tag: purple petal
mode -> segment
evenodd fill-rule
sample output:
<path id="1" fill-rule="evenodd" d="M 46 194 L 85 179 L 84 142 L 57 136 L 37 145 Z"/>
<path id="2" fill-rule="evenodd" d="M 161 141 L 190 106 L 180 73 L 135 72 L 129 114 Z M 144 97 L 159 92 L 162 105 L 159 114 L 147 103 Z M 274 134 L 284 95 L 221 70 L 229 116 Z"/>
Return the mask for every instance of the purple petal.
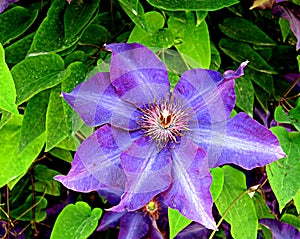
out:
<path id="1" fill-rule="evenodd" d="M 115 228 L 119 226 L 121 217 L 123 217 L 127 212 L 123 211 L 125 212 L 106 212 L 101 218 L 100 224 L 96 230 L 97 231 L 105 231 L 109 229 L 110 228 Z"/>
<path id="2" fill-rule="evenodd" d="M 145 219 L 144 215 L 142 213 L 138 212 L 133 212 L 131 213 L 126 213 L 121 219 L 120 226 L 120 230 L 119 234 L 118 239 L 140 239 L 144 237 L 148 232 L 149 231 L 149 227 L 148 223 Z"/>
<path id="3" fill-rule="evenodd" d="M 114 128 L 108 125 L 104 125 L 96 131 L 81 144 L 78 149 L 73 160 L 71 169 L 67 176 L 55 176 L 55 179 L 59 181 L 72 190 L 82 192 L 87 192 L 95 190 L 102 190 L 112 192 L 117 194 L 124 191 L 126 179 L 125 175 L 120 165 L 120 156 L 123 150 L 125 150 L 130 145 L 133 140 L 127 132 L 117 128 Z"/>
<path id="4" fill-rule="evenodd" d="M 259 222 L 264 225 L 268 227 L 272 233 L 272 238 L 275 239 L 300 239 L 300 233 L 298 229 L 293 226 L 289 224 L 278 221 L 274 219 L 261 219 Z"/>
<path id="5" fill-rule="evenodd" d="M 181 231 L 176 235 L 175 239 L 191 239 L 189 238 L 198 239 L 208 239 L 212 232 L 208 229 L 202 225 L 197 223 L 192 222 L 191 224 L 190 224 Z"/>
<path id="6" fill-rule="evenodd" d="M 89 126 L 96 126 L 104 124 L 109 123 L 115 126 L 121 127 L 125 129 L 134 129 L 138 128 L 136 121 L 135 115 L 136 107 L 128 103 L 121 100 L 116 93 L 114 88 L 111 84 L 109 76 L 109 73 L 103 72 L 98 73 L 87 81 L 80 84 L 69 94 L 67 93 L 62 93 L 65 99 L 81 117 L 85 122 Z"/>
<path id="7" fill-rule="evenodd" d="M 10 4 L 14 2 L 16 2 L 19 0 L 0 0 L 0 13 L 2 13 L 8 6 Z"/>
<path id="8" fill-rule="evenodd" d="M 196 145 L 186 138 L 182 138 L 182 141 L 172 151 L 173 166 L 172 170 L 173 178 L 173 182 L 168 191 L 162 194 L 164 198 L 164 203 L 170 207 L 179 210 L 181 214 L 192 220 L 201 224 L 210 229 L 217 229 L 212 214 L 213 201 L 210 192 L 210 187 L 212 179 L 208 167 L 207 158 L 205 152 Z"/>
<path id="9" fill-rule="evenodd" d="M 121 211 L 125 209 L 132 211 L 139 209 L 149 202 L 154 196 L 168 188 L 172 180 L 171 175 L 171 156 L 168 149 L 164 148 L 160 150 L 154 141 L 150 141 L 149 138 L 144 137 L 135 141 L 121 156 L 121 163 L 127 178 L 124 196 L 123 194 L 120 204 L 112 208 L 113 211 Z"/>
<path id="10" fill-rule="evenodd" d="M 294 88 L 297 92 L 300 91 L 300 82 L 299 80 L 296 84 L 296 82 L 294 82 L 300 78 L 300 74 L 298 73 L 289 73 L 285 75 L 284 74 L 284 79 L 290 83 L 292 86 L 293 82 L 295 84 Z"/>
<path id="11" fill-rule="evenodd" d="M 135 43 L 131 44 L 121 43 L 119 44 L 113 44 L 106 46 L 107 49 L 112 50 L 111 71 L 110 70 L 112 84 L 115 86 L 117 94 L 124 100 L 133 103 L 138 106 L 140 106 L 156 100 L 164 98 L 170 92 L 170 84 L 168 79 L 168 75 L 166 67 L 152 51 L 142 45 Z"/>
<path id="12" fill-rule="evenodd" d="M 197 69 L 190 70 L 184 73 L 175 87 L 173 93 L 174 97 L 181 99 L 186 102 L 187 106 L 185 107 L 192 109 L 195 114 L 200 125 L 205 124 L 211 124 L 217 122 L 222 122 L 228 119 L 231 112 L 235 104 L 234 79 L 242 75 L 243 75 L 243 68 L 247 65 L 244 61 L 236 72 L 230 71 L 226 71 L 223 78 L 220 73 L 216 71 Z"/>
<path id="13" fill-rule="evenodd" d="M 273 135 L 271 131 L 261 125 L 246 114 L 244 113 L 240 113 L 233 118 L 225 122 L 213 125 L 212 128 L 203 129 L 194 132 L 193 136 L 193 140 L 208 153 L 209 166 L 214 167 L 231 163 L 238 165 L 246 169 L 263 166 L 283 157 L 285 157 L 285 154 L 280 146 L 279 142 L 275 135 Z"/>
<path id="14" fill-rule="evenodd" d="M 290 23 L 290 27 L 292 31 L 297 38 L 298 39 L 296 47 L 296 51 L 300 49 L 300 6 L 293 4 L 285 5 L 277 4 L 273 7 L 272 12 L 274 15 L 279 16 L 289 21 Z"/>

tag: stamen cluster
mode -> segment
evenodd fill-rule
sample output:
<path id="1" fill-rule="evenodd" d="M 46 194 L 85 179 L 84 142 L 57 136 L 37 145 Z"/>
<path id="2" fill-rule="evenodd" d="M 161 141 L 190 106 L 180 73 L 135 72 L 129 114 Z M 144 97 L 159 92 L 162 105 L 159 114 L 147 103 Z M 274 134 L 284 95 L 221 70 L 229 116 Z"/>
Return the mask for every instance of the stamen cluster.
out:
<path id="1" fill-rule="evenodd" d="M 189 130 L 188 126 L 190 118 L 189 112 L 190 111 L 172 97 L 168 98 L 168 99 L 161 102 L 155 102 L 146 106 L 140 109 L 142 116 L 138 118 L 138 123 L 141 127 L 145 135 L 156 141 L 158 145 L 163 147 L 170 141 L 177 142 L 177 137 L 183 135 L 185 131 Z"/>

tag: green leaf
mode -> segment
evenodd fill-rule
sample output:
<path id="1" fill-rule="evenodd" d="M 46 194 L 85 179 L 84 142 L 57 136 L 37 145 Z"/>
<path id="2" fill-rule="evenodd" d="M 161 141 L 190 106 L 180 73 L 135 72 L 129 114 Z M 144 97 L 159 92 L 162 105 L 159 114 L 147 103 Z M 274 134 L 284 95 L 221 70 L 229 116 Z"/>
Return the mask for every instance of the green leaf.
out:
<path id="1" fill-rule="evenodd" d="M 94 15 L 97 10 L 99 4 L 99 0 L 77 1 L 72 1 L 67 7 L 65 11 L 65 8 L 68 2 L 59 0 L 52 1 L 51 6 L 48 11 L 47 16 L 40 25 L 34 37 L 29 53 L 50 52 L 60 52 L 65 50 L 73 46 L 78 41 L 82 34 L 84 29 L 87 27 L 89 22 L 93 19 Z M 62 19 L 62 15 L 64 16 L 64 20 Z"/>
<path id="2" fill-rule="evenodd" d="M 69 93 L 80 83 L 84 81 L 86 77 L 87 67 L 86 65 L 81 62 L 74 62 L 69 65 L 66 71 L 69 71 L 68 76 L 62 83 L 61 90 L 63 92 Z M 66 121 L 66 125 L 68 130 L 68 134 L 70 135 L 74 135 L 79 129 L 83 124 L 83 122 L 78 114 L 71 107 L 63 98 L 62 100 L 63 108 L 64 112 L 64 116 Z"/>
<path id="3" fill-rule="evenodd" d="M 212 177 L 213 179 L 212 184 L 210 188 L 210 191 L 212 195 L 213 199 L 213 201 L 216 201 L 220 195 L 220 192 L 221 194 L 224 183 L 224 170 L 223 172 L 222 168 L 217 167 L 212 169 L 211 170 Z"/>
<path id="4" fill-rule="evenodd" d="M 279 106 L 275 108 L 274 116 L 275 120 L 279 123 L 286 123 L 290 124 L 292 123 L 291 119 L 287 113 L 286 113 L 282 107 L 283 106 Z"/>
<path id="5" fill-rule="evenodd" d="M 232 206 L 225 218 L 225 219 L 231 226 L 231 233 L 234 239 L 239 239 L 250 238 L 257 239 L 258 220 L 254 204 L 251 198 L 246 194 L 241 197 L 233 206 L 232 205 L 237 198 L 247 190 L 246 186 L 246 182 L 245 175 L 241 172 L 229 166 L 222 167 L 225 177 L 223 189 L 220 195 L 215 203 L 221 215 L 223 216 L 226 210 Z"/>
<path id="6" fill-rule="evenodd" d="M 71 163 L 73 159 L 72 155 L 69 150 L 66 150 L 58 148 L 54 148 L 50 150 L 49 153 L 54 156 L 67 162 Z"/>
<path id="7" fill-rule="evenodd" d="M 18 220 L 23 221 L 32 221 L 33 217 L 32 219 L 32 195 L 30 194 L 27 198 L 24 204 L 23 204 L 19 207 L 15 209 L 10 212 L 10 216 L 13 218 L 18 218 Z M 46 199 L 39 196 L 36 196 L 35 198 L 35 202 L 38 203 L 34 208 L 35 212 L 35 220 L 36 222 L 40 222 L 46 219 L 47 214 L 46 213 L 47 201 Z M 28 212 L 21 217 L 20 217 L 26 210 Z"/>
<path id="8" fill-rule="evenodd" d="M 66 56 L 66 58 L 64 60 L 66 66 L 67 66 L 74 62 L 78 61 L 86 63 L 88 59 L 88 57 L 86 53 L 84 51 L 78 50 L 79 51 L 75 51 Z"/>
<path id="9" fill-rule="evenodd" d="M 246 69 L 245 74 L 246 77 L 250 79 L 268 93 L 270 94 L 274 94 L 275 92 L 273 77 L 272 75 L 265 73 L 260 72 L 255 70 L 250 69 Z"/>
<path id="10" fill-rule="evenodd" d="M 38 192 L 44 193 L 55 196 L 59 196 L 60 194 L 60 190 L 61 184 L 57 181 L 53 179 L 53 177 L 59 174 L 61 174 L 60 173 L 54 170 L 52 170 L 48 168 L 44 165 L 39 164 L 34 167 L 34 176 L 33 174 L 35 181 L 34 186 L 34 190 Z"/>
<path id="11" fill-rule="evenodd" d="M 263 198 L 259 193 L 255 193 L 252 199 L 254 199 L 253 200 L 255 206 L 258 219 L 267 218 L 274 218 L 273 214 L 271 213 L 270 209 L 266 203 L 266 202 Z"/>
<path id="12" fill-rule="evenodd" d="M 297 209 L 299 215 L 300 213 L 300 189 L 299 189 L 296 195 L 295 194 L 293 201 L 294 199 L 294 203 Z"/>
<path id="13" fill-rule="evenodd" d="M 25 173 L 36 158 L 39 154 L 45 142 L 45 134 L 43 134 L 38 137 L 29 144 L 26 147 L 21 154 L 18 154 L 18 147 L 15 147 L 19 144 L 21 127 L 23 118 L 21 115 L 14 115 L 0 130 L 1 145 L 0 150 L 0 163 L 1 167 L 0 176 L 0 188 L 7 184 L 8 182 Z"/>
<path id="14" fill-rule="evenodd" d="M 97 11 L 99 6 L 100 0 L 87 0 L 83 1 L 72 1 L 68 6 L 65 12 L 64 17 L 64 25 L 65 39 L 70 39 L 74 38 L 75 39 L 79 37 L 77 36 L 80 36 L 82 31 L 88 24 L 92 19 L 94 15 Z"/>
<path id="15" fill-rule="evenodd" d="M 64 63 L 62 59 L 59 55 L 53 54 L 44 54 L 42 55 L 33 56 L 25 59 L 13 67 L 11 71 L 15 83 L 17 95 L 17 105 L 18 105 L 29 99 L 36 94 L 44 90 L 52 87 L 56 85 L 62 81 L 65 73 L 64 70 Z"/>
<path id="16" fill-rule="evenodd" d="M 181 214 L 180 213 L 179 211 L 174 209 L 168 208 L 168 213 L 170 232 L 170 238 L 173 239 L 178 233 L 192 222 L 190 219 L 188 219 Z"/>
<path id="17" fill-rule="evenodd" d="M 70 137 L 68 137 L 62 140 L 56 147 L 60 148 L 61 149 L 67 150 L 76 151 L 77 147 L 80 145 L 80 141 L 74 136 Z"/>
<path id="18" fill-rule="evenodd" d="M 148 12 L 144 15 L 146 23 L 150 26 L 153 32 L 153 33 L 150 34 L 143 29 L 136 25 L 130 35 L 128 41 L 130 43 L 134 42 L 138 42 L 143 44 L 149 47 L 170 48 L 174 43 L 174 38 L 172 33 L 169 29 L 163 28 L 164 24 L 164 17 L 159 13 L 155 11 L 150 11 L 152 12 Z"/>
<path id="19" fill-rule="evenodd" d="M 234 17 L 232 18 L 226 18 L 223 23 L 219 25 L 220 28 L 223 33 L 229 37 L 235 40 L 266 46 L 272 46 L 277 44 L 266 34 L 258 27 L 251 22 L 239 17 Z"/>
<path id="20" fill-rule="evenodd" d="M 247 66 L 250 68 L 260 72 L 271 74 L 277 74 L 277 73 L 262 57 L 247 44 L 245 43 L 226 38 L 222 38 L 220 42 L 219 41 L 219 46 L 223 52 L 229 56 L 234 60 L 238 62 L 242 62 L 248 60 L 249 60 L 249 64 Z"/>
<path id="21" fill-rule="evenodd" d="M 26 148 L 28 144 L 34 140 L 36 138 L 45 132 L 46 113 L 49 101 L 50 92 L 49 90 L 45 90 L 36 95 L 30 99 L 26 107 L 23 122 L 22 124 L 20 140 L 19 145 L 19 153 L 20 153 Z"/>
<path id="22" fill-rule="evenodd" d="M 283 40 L 283 42 L 285 42 L 290 32 L 290 25 L 289 21 L 283 18 L 280 18 L 279 20 L 279 24 Z"/>
<path id="23" fill-rule="evenodd" d="M 133 22 L 138 26 L 143 29 L 147 32 L 152 33 L 153 31 L 146 21 L 144 13 L 143 5 L 142 7 L 141 3 L 137 0 L 120 0 L 118 1 L 123 9 Z"/>
<path id="24" fill-rule="evenodd" d="M 175 45 L 176 49 L 180 52 L 184 60 L 193 68 L 209 68 L 211 60 L 210 40 L 208 28 L 206 22 L 202 21 L 200 25 L 195 25 L 196 20 L 193 12 L 187 12 L 183 18 L 179 18 L 171 16 L 168 21 L 168 27 L 172 32 L 175 38 Z"/>
<path id="25" fill-rule="evenodd" d="M 174 0 L 147 0 L 149 3 L 155 7 L 162 9 L 174 11 L 194 10 L 211 11 L 216 10 L 233 5 L 239 2 L 238 0 L 224 0 L 214 1 L 200 0 L 196 1 L 182 0 L 172 1 Z"/>
<path id="26" fill-rule="evenodd" d="M 211 41 L 210 45 L 211 43 L 211 64 L 209 68 L 210 69 L 214 70 L 218 70 L 220 68 L 221 62 L 221 58 L 220 54 L 214 44 Z"/>
<path id="27" fill-rule="evenodd" d="M 64 139 L 68 136 L 68 130 L 64 113 L 63 104 L 61 94 L 61 85 L 58 85 L 51 89 L 49 103 L 46 115 L 46 146 L 45 151 L 48 151 L 55 147 L 58 144 Z"/>
<path id="28" fill-rule="evenodd" d="M 9 112 L 5 111 L 2 112 L 2 114 L 0 110 L 0 119 L 1 117 L 0 124 L 0 130 L 13 116 L 13 114 Z"/>
<path id="29" fill-rule="evenodd" d="M 15 103 L 16 99 L 16 91 L 13 79 L 11 73 L 8 68 L 8 67 L 5 62 L 5 58 L 3 46 L 0 43 L 0 73 L 1 71 L 0 78 L 0 108 L 6 111 L 16 114 L 18 114 L 18 112 L 17 107 Z"/>
<path id="30" fill-rule="evenodd" d="M 255 96 L 261 106 L 264 110 L 266 112 L 268 112 L 268 101 L 267 103 L 268 96 L 267 92 L 266 92 L 260 87 L 254 84 L 254 88 Z"/>
<path id="31" fill-rule="evenodd" d="M 0 17 L 0 43 L 4 44 L 8 44 L 11 40 L 16 38 L 25 32 L 33 23 L 37 17 L 38 16 L 38 12 L 37 10 L 31 11 L 25 8 L 18 6 L 16 6 L 1 14 Z"/>
<path id="32" fill-rule="evenodd" d="M 77 202 L 75 205 L 71 204 L 67 205 L 59 215 L 56 221 L 50 238 L 53 239 L 63 238 L 66 239 L 84 239 L 88 238 L 91 233 L 95 230 L 98 224 L 98 220 L 99 220 L 102 214 L 102 210 L 99 208 L 94 208 L 92 211 L 87 203 L 83 202 Z"/>
<path id="33" fill-rule="evenodd" d="M 242 77 L 241 77 L 235 81 L 236 102 L 236 104 L 237 108 L 238 107 L 248 114 L 252 117 L 253 117 L 254 99 L 254 89 L 251 81 L 247 75 L 246 75 Z"/>
<path id="34" fill-rule="evenodd" d="M 84 44 L 91 44 L 101 46 L 105 43 L 108 42 L 111 37 L 111 36 L 108 30 L 104 27 L 100 25 L 94 24 L 90 24 L 85 30 L 80 39 L 80 44 L 84 46 Z"/>
<path id="35" fill-rule="evenodd" d="M 286 154 L 286 158 L 284 158 L 274 162 L 267 166 L 267 173 L 270 184 L 278 201 L 280 211 L 284 208 L 287 203 L 296 195 L 300 187 L 300 173 L 299 175 L 300 167 L 300 160 L 299 162 L 300 154 L 300 132 L 294 132 L 288 133 L 285 128 L 279 126 L 271 128 L 272 132 L 278 137 L 280 144 L 282 148 Z"/>
<path id="36" fill-rule="evenodd" d="M 24 60 L 27 54 L 27 52 L 30 48 L 35 32 L 28 35 L 16 42 L 5 48 L 6 57 L 6 61 L 8 65 L 14 65 L 21 61 L 22 60 Z"/>

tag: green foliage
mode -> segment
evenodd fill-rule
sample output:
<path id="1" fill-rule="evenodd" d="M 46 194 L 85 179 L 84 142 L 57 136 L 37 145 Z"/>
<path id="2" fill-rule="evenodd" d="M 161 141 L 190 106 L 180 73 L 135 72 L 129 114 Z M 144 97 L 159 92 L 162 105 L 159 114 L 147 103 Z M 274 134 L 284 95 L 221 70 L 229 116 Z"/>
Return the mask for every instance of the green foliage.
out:
<path id="1" fill-rule="evenodd" d="M 29 100 L 25 111 L 23 122 L 22 121 L 21 134 L 19 144 L 19 152 L 22 152 L 27 146 L 31 142 L 45 132 L 46 113 L 47 111 L 49 100 L 50 91 L 48 89 L 37 94 Z"/>
<path id="2" fill-rule="evenodd" d="M 168 215 L 170 230 L 170 238 L 173 239 L 178 233 L 179 232 L 191 223 L 192 221 L 183 216 L 178 210 L 174 209 L 168 208 Z"/>
<path id="3" fill-rule="evenodd" d="M 253 201 L 248 194 L 243 195 L 238 201 L 234 201 L 247 190 L 246 185 L 245 175 L 241 172 L 229 166 L 222 167 L 224 174 L 224 183 L 222 191 L 215 203 L 220 213 L 231 226 L 231 232 L 234 238 L 237 239 L 251 238 L 256 239 L 256 235 L 258 226 L 258 219 L 256 213 L 255 207 Z M 224 216 L 225 212 L 229 209 L 228 214 Z"/>
<path id="4" fill-rule="evenodd" d="M 1 167 L 0 176 L 0 187 L 2 187 L 12 180 L 19 176 L 24 174 L 28 169 L 39 154 L 45 142 L 45 134 L 42 134 L 30 142 L 23 151 L 19 155 L 17 146 L 19 143 L 23 116 L 19 115 L 14 115 L 0 130 L 0 137 L 2 141 L 0 151 L 0 163 Z"/>
<path id="5" fill-rule="evenodd" d="M 216 167 L 218 168 L 215 168 L 211 169 L 212 178 L 213 178 L 212 184 L 210 188 L 211 193 L 214 201 L 216 201 L 220 195 L 222 191 L 224 183 L 224 172 L 222 168 Z"/>
<path id="6" fill-rule="evenodd" d="M 220 28 L 223 33 L 232 39 L 244 42 L 251 43 L 259 45 L 268 46 L 272 46 L 277 44 L 258 27 L 252 23 L 251 22 L 239 17 L 235 17 L 233 18 L 226 18 L 223 23 L 219 25 Z"/>
<path id="7" fill-rule="evenodd" d="M 196 10 L 209 11 L 215 10 L 230 6 L 234 4 L 238 3 L 238 0 L 227 0 L 211 1 L 203 0 L 197 1 L 179 0 L 175 1 L 169 0 L 147 0 L 150 4 L 156 7 L 167 10 L 176 11 L 192 10 Z"/>
<path id="8" fill-rule="evenodd" d="M 286 154 L 286 158 L 281 159 L 267 166 L 267 172 L 270 184 L 275 194 L 279 204 L 280 212 L 289 201 L 293 199 L 297 193 L 300 188 L 300 173 L 299 175 L 300 167 L 300 160 L 299 162 L 300 154 L 300 132 L 294 132 L 288 133 L 285 128 L 280 126 L 272 128 L 272 132 L 278 137 L 280 144 Z"/>
<path id="9" fill-rule="evenodd" d="M 92 211 L 88 204 L 84 202 L 77 202 L 75 205 L 71 204 L 67 205 L 59 215 L 54 226 L 50 239 L 55 239 L 86 239 L 96 228 L 98 224 L 98 221 L 102 214 L 102 210 L 99 208 L 94 208 Z"/>
<path id="10" fill-rule="evenodd" d="M 36 211 L 35 212 L 35 216 L 34 220 L 37 222 L 40 222 L 46 219 L 46 213 L 47 201 L 44 197 L 36 196 L 35 199 L 36 204 L 32 206 L 32 195 L 29 195 L 23 204 L 19 207 L 15 209 L 10 212 L 10 216 L 13 218 L 17 218 L 18 220 L 25 221 L 30 221 L 33 219 L 32 216 L 32 210 Z"/>
<path id="11" fill-rule="evenodd" d="M 65 73 L 64 70 L 64 63 L 62 59 L 59 55 L 53 54 L 42 54 L 40 55 L 28 57 L 14 66 L 11 70 L 12 75 L 15 83 L 17 95 L 17 99 L 16 101 L 18 105 L 24 102 L 29 99 L 36 94 L 44 90 L 52 87 L 60 83 L 64 79 L 63 77 Z"/>
<path id="12" fill-rule="evenodd" d="M 48 151 L 53 148 L 64 139 L 68 136 L 68 128 L 67 128 L 62 99 L 60 96 L 61 92 L 61 85 L 57 85 L 57 86 L 51 89 L 48 108 L 47 107 L 46 120 L 46 146 L 45 150 Z"/>
<path id="13" fill-rule="evenodd" d="M 3 45 L 7 44 L 12 40 L 18 37 L 22 34 L 33 24 L 36 19 L 38 15 L 38 10 L 34 10 L 32 11 L 28 9 L 21 7 L 17 6 L 0 15 L 0 41 Z"/>
<path id="14" fill-rule="evenodd" d="M 60 194 L 61 184 L 53 179 L 53 177 L 59 174 L 59 172 L 50 169 L 43 165 L 36 165 L 34 168 L 34 176 L 35 180 L 34 191 L 44 193 L 55 196 L 59 196 Z"/>
<path id="15" fill-rule="evenodd" d="M 131 33 L 129 37 L 128 42 L 138 42 L 150 47 L 154 47 L 169 48 L 174 44 L 174 38 L 172 32 L 167 28 L 163 28 L 165 22 L 164 18 L 160 13 L 155 11 L 151 11 L 144 14 L 145 20 L 152 33 L 149 33 L 142 28 L 137 25 L 138 26 L 135 26 Z"/>
<path id="16" fill-rule="evenodd" d="M 192 12 L 188 12 L 185 14 L 181 14 L 174 16 L 170 16 L 168 23 L 168 27 L 174 35 L 175 41 L 175 46 L 182 56 L 185 61 L 193 68 L 209 68 L 211 60 L 210 39 L 207 25 L 204 19 L 196 25 L 196 20 L 195 16 Z"/>
<path id="17" fill-rule="evenodd" d="M 242 77 L 237 80 L 236 81 L 235 87 L 236 97 L 236 106 L 243 110 L 243 111 L 247 113 L 251 116 L 253 116 L 254 100 L 254 89 L 250 78 L 246 76 L 244 77 Z"/>
<path id="18" fill-rule="evenodd" d="M 232 58 L 234 60 L 238 62 L 249 60 L 249 65 L 248 63 L 249 68 L 253 69 L 260 72 L 271 74 L 276 74 L 277 72 L 252 48 L 247 44 L 242 42 L 239 42 L 228 38 L 224 38 L 219 42 L 219 46 L 222 50 L 226 54 Z"/>
<path id="19" fill-rule="evenodd" d="M 5 59 L 4 50 L 1 44 L 0 45 L 0 73 L 1 71 L 0 80 L 0 109 L 13 113 L 18 114 L 18 112 L 17 107 L 15 103 L 16 97 L 16 91 L 12 76 L 5 62 Z"/>

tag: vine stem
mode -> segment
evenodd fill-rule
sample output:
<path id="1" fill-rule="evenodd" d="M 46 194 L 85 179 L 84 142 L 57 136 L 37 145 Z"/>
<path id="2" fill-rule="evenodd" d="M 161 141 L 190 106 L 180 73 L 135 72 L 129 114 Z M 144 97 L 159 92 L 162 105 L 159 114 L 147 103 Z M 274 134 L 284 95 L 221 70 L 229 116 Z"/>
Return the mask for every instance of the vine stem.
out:
<path id="1" fill-rule="evenodd" d="M 213 239 L 213 237 L 217 231 L 223 221 L 229 212 L 236 203 L 245 195 L 249 193 L 255 192 L 261 188 L 262 188 L 265 183 L 267 182 L 267 178 L 266 178 L 263 183 L 259 185 L 253 186 L 249 188 L 245 191 L 238 195 L 234 200 L 229 206 L 226 210 L 224 214 L 219 221 L 217 225 L 217 227 L 211 234 L 209 238 L 209 239 Z"/>

